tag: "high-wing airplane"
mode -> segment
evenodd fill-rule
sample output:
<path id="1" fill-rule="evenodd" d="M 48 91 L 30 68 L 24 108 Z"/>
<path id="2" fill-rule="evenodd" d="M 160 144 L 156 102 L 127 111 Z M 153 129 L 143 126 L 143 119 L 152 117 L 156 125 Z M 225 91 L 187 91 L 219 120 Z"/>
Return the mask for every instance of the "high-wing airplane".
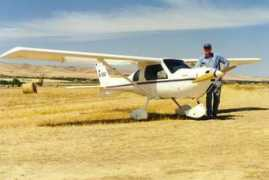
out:
<path id="1" fill-rule="evenodd" d="M 251 64 L 259 62 L 260 58 L 230 58 L 230 67 L 227 68 L 220 71 L 210 68 L 191 68 L 197 61 L 197 59 L 185 59 L 181 60 L 168 58 L 163 58 L 141 57 L 93 53 L 57 50 L 41 49 L 17 47 L 1 55 L 0 58 L 7 59 L 16 59 L 39 60 L 65 62 L 69 60 L 78 61 L 92 61 L 97 62 L 96 66 L 97 74 L 99 78 L 101 88 L 111 91 L 130 91 L 142 95 L 146 97 L 146 102 L 143 108 L 136 110 L 131 113 L 131 117 L 137 120 L 142 120 L 148 118 L 147 108 L 150 100 L 157 99 L 171 99 L 178 107 L 177 113 L 182 113 L 189 117 L 197 119 L 201 118 L 206 115 L 206 109 L 198 100 L 203 96 L 214 81 L 216 79 L 222 78 L 225 74 L 238 66 L 246 64 Z M 137 71 L 133 73 L 128 77 L 110 65 L 113 62 L 122 61 L 130 63 L 134 63 L 139 67 Z M 184 98 L 190 98 L 196 101 L 198 105 L 192 108 L 189 106 L 181 106 L 176 99 L 181 99 Z M 120 77 L 111 77 L 109 73 L 110 72 L 119 76 Z"/>

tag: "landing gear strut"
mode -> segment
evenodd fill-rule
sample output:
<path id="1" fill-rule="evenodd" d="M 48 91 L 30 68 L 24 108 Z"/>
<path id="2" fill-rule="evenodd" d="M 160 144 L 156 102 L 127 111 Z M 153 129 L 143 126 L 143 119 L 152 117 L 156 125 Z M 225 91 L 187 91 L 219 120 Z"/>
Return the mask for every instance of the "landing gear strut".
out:
<path id="1" fill-rule="evenodd" d="M 178 108 L 183 110 L 181 105 L 179 104 L 175 98 L 172 98 L 172 100 L 178 107 Z"/>

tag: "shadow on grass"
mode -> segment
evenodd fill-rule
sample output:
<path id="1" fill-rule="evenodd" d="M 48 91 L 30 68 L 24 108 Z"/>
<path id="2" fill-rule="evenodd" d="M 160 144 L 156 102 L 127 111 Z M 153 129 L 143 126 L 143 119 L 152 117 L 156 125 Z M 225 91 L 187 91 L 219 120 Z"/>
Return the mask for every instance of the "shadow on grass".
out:
<path id="1" fill-rule="evenodd" d="M 224 109 L 219 111 L 220 114 L 225 114 L 239 112 L 254 111 L 265 111 L 269 110 L 269 108 L 253 107 L 243 107 L 239 108 L 234 108 Z"/>
<path id="2" fill-rule="evenodd" d="M 49 124 L 45 124 L 39 125 L 42 127 L 52 127 L 69 126 L 84 126 L 91 125 L 114 124 L 122 124 L 133 123 L 142 122 L 157 121 L 161 119 L 152 119 L 137 121 L 130 118 L 122 118 L 120 119 L 105 119 L 91 120 L 79 121 L 81 120 L 76 120 L 69 122 L 53 123 L 54 124 L 47 123 Z"/>
<path id="3" fill-rule="evenodd" d="M 49 123 L 40 125 L 40 126 L 45 127 L 51 127 L 72 126 L 85 126 L 89 125 L 108 124 L 124 124 L 128 123 L 147 122 L 159 121 L 170 120 L 178 120 L 195 121 L 202 122 L 212 120 L 207 118 L 199 119 L 191 119 L 187 117 L 176 115 L 178 114 L 169 114 L 153 113 L 149 113 L 149 119 L 140 121 L 134 120 L 130 118 L 112 119 L 87 120 L 84 121 L 76 120 L 69 122 L 64 122 L 52 124 Z M 242 108 L 238 108 L 226 109 L 220 110 L 220 114 L 216 120 L 226 121 L 229 120 L 235 120 L 236 117 L 240 117 L 237 115 L 232 115 L 228 113 L 251 111 L 264 111 L 269 110 L 268 108 L 248 107 L 244 107 Z M 222 115 L 224 114 L 229 114 L 227 115 Z"/>
<path id="4" fill-rule="evenodd" d="M 202 121 L 212 120 L 207 118 L 206 117 L 201 119 L 194 119 L 184 116 L 180 116 L 176 114 L 164 114 L 154 113 L 150 113 L 149 115 L 149 119 L 148 121 L 160 120 L 165 119 L 176 120 L 193 121 L 204 122 Z M 232 115 L 221 115 L 215 120 L 234 120 L 236 116 Z"/>
<path id="5" fill-rule="evenodd" d="M 149 118 L 146 120 L 139 120 L 141 121 L 134 120 L 130 118 L 112 119 L 104 119 L 92 120 L 88 120 L 82 121 L 76 120 L 69 122 L 54 123 L 50 123 L 39 125 L 42 127 L 52 127 L 71 126 L 85 126 L 89 125 L 116 124 L 136 123 L 143 122 L 166 121 L 164 120 L 183 120 L 194 121 L 198 121 L 202 122 L 207 120 L 209 119 L 201 119 L 199 120 L 195 119 L 191 119 L 184 116 L 179 116 L 175 114 L 167 114 L 153 113 L 149 113 Z M 233 120 L 235 116 L 231 115 L 224 115 L 218 117 L 218 120 Z"/>

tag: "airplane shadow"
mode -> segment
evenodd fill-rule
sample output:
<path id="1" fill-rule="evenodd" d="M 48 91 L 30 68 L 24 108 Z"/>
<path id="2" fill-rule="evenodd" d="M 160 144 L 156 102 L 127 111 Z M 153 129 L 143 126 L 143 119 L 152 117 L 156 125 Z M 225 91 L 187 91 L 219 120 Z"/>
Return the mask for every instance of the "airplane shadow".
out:
<path id="1" fill-rule="evenodd" d="M 82 121 L 76 120 L 68 122 L 54 123 L 48 123 L 40 125 L 42 127 L 55 127 L 74 126 L 79 126 L 96 125 L 100 125 L 105 124 L 103 125 L 116 124 L 120 124 L 135 123 L 148 122 L 161 121 L 165 121 L 165 119 L 173 120 L 177 120 L 200 121 L 205 121 L 208 119 L 203 119 L 199 120 L 191 119 L 184 116 L 179 116 L 175 114 L 167 114 L 153 113 L 149 113 L 149 118 L 146 120 L 139 120 L 141 121 L 134 120 L 130 118 L 112 119 L 108 119 L 88 120 Z M 220 120 L 233 120 L 235 116 L 231 115 L 224 115 L 219 117 Z"/>
<path id="2" fill-rule="evenodd" d="M 243 107 L 239 108 L 235 108 L 223 109 L 218 112 L 221 114 L 225 114 L 239 112 L 255 111 L 265 111 L 269 110 L 269 108 L 253 107 Z"/>
<path id="3" fill-rule="evenodd" d="M 69 122 L 63 122 L 54 124 L 44 124 L 39 126 L 44 127 L 53 127 L 70 126 L 80 126 L 95 125 L 99 125 L 106 124 L 104 125 L 113 124 L 120 124 L 135 123 L 142 122 L 157 121 L 161 121 L 161 119 L 154 119 L 150 118 L 147 120 L 138 121 L 134 120 L 131 118 L 122 118 L 120 119 L 102 119 L 94 120 L 76 121 L 76 120 Z"/>
<path id="4" fill-rule="evenodd" d="M 83 121 L 76 120 L 69 122 L 63 122 L 55 124 L 44 124 L 40 126 L 45 127 L 51 127 L 72 126 L 85 126 L 89 125 L 108 124 L 121 124 L 132 123 L 147 122 L 160 121 L 164 121 L 165 119 L 174 120 L 182 120 L 193 121 L 202 122 L 210 120 L 212 119 L 209 119 L 205 118 L 197 120 L 198 119 L 191 119 L 187 117 L 174 114 L 149 113 L 149 120 L 137 121 L 130 118 L 112 119 L 103 119 Z M 237 115 L 233 115 L 229 113 L 252 111 L 265 111 L 269 110 L 269 108 L 249 107 L 243 107 L 241 108 L 232 108 L 220 110 L 218 118 L 216 120 L 226 121 L 229 120 L 235 120 L 236 117 L 240 117 Z"/>
<path id="5" fill-rule="evenodd" d="M 149 120 L 147 121 L 151 121 L 164 119 L 177 120 L 192 121 L 196 121 L 200 122 L 210 120 L 212 119 L 205 118 L 207 117 L 200 119 L 194 119 L 184 116 L 180 116 L 176 114 L 162 114 L 154 113 L 150 113 L 149 116 Z M 233 115 L 221 115 L 216 119 L 221 120 L 234 120 L 234 117 L 237 117 Z"/>

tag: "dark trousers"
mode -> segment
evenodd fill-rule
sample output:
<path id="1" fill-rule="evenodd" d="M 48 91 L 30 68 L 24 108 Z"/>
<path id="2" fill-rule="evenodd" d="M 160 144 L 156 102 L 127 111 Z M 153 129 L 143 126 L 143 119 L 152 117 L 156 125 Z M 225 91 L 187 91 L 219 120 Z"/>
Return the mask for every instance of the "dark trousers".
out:
<path id="1" fill-rule="evenodd" d="M 207 116 L 209 117 L 213 117 L 211 116 L 215 117 L 217 116 L 220 103 L 221 93 L 221 86 L 219 87 L 215 86 L 217 85 L 212 85 L 208 90 L 206 100 L 207 112 Z"/>

